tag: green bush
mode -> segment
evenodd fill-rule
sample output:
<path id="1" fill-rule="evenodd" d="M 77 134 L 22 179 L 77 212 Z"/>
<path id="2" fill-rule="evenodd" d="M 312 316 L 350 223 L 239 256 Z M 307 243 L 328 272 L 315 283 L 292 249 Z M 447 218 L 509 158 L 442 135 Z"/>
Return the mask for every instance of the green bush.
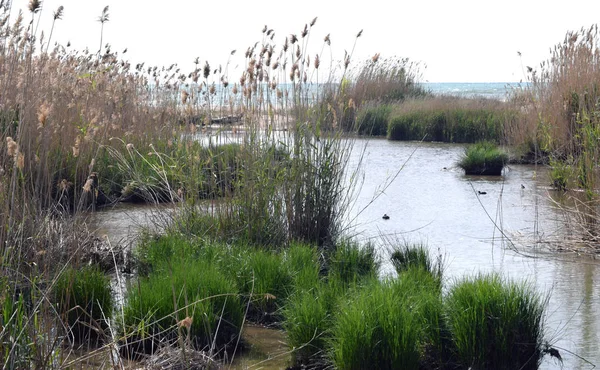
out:
<path id="1" fill-rule="evenodd" d="M 78 341 L 93 340 L 104 341 L 105 331 L 108 327 L 108 322 L 112 318 L 114 302 L 110 285 L 110 279 L 98 268 L 92 266 L 79 269 L 69 267 L 59 276 L 53 289 L 55 301 L 58 307 L 58 311 L 65 322 L 70 331 L 69 336 Z"/>
<path id="2" fill-rule="evenodd" d="M 544 300 L 527 285 L 504 281 L 497 275 L 481 275 L 476 277 L 464 279 L 451 288 L 444 304 L 457 362 L 460 367 L 479 369 L 538 369 L 542 356 Z"/>
<path id="3" fill-rule="evenodd" d="M 508 161 L 508 155 L 501 150 L 492 142 L 479 142 L 468 147 L 465 151 L 463 158 L 458 162 L 458 166 L 463 169 L 464 169 L 466 174 L 479 175 L 500 175 L 503 167 Z"/>

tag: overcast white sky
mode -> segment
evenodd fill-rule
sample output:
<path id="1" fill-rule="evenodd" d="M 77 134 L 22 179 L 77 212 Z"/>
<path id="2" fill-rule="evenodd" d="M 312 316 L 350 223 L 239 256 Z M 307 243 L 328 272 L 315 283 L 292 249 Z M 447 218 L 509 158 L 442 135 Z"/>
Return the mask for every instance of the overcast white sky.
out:
<path id="1" fill-rule="evenodd" d="M 192 71 L 196 56 L 203 62 L 207 59 L 213 67 L 226 62 L 232 49 L 237 49 L 239 56 L 262 37 L 261 31 L 264 25 L 274 29 L 279 45 L 289 33 L 299 34 L 307 23 L 317 16 L 318 20 L 312 31 L 310 41 L 313 53 L 321 50 L 323 37 L 330 32 L 334 59 L 341 60 L 345 50 L 351 50 L 357 32 L 364 29 L 354 52 L 353 65 L 379 52 L 384 57 L 398 56 L 421 62 L 427 67 L 422 69 L 423 81 L 436 82 L 512 82 L 526 79 L 521 65 L 535 67 L 550 56 L 549 49 L 563 40 L 567 31 L 588 27 L 600 21 L 600 0 L 511 0 L 497 1 L 473 0 L 372 0 L 359 2 L 322 0 L 304 0 L 295 2 L 276 0 L 193 1 L 189 0 L 152 1 L 130 0 L 44 0 L 40 26 L 48 36 L 54 10 L 61 5 L 65 7 L 63 19 L 57 22 L 52 39 L 66 45 L 69 40 L 74 48 L 81 49 L 87 47 L 94 52 L 99 49 L 100 23 L 96 21 L 105 5 L 109 5 L 110 21 L 105 24 L 104 43 L 110 43 L 113 51 L 129 50 L 125 56 L 133 62 L 146 61 L 147 65 L 168 65 L 178 62 L 184 72 Z M 13 0 L 13 11 L 27 8 L 28 0 Z M 522 61 L 516 52 L 522 52 Z"/>

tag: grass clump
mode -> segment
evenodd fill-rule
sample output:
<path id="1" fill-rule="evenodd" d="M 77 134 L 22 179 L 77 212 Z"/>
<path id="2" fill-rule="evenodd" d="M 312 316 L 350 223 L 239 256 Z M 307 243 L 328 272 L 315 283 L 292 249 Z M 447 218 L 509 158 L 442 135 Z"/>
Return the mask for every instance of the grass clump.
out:
<path id="1" fill-rule="evenodd" d="M 250 306 L 249 315 L 255 322 L 271 323 L 279 320 L 280 317 L 278 311 L 293 288 L 293 278 L 291 272 L 286 268 L 281 255 L 273 251 L 249 249 L 239 255 L 239 265 L 237 275 L 237 282 L 240 292 L 249 297 L 250 301 Z"/>
<path id="2" fill-rule="evenodd" d="M 440 280 L 441 285 L 442 271 L 442 266 L 441 257 L 436 261 L 432 260 L 429 254 L 427 247 L 423 244 L 413 244 L 405 243 L 402 245 L 393 247 L 390 259 L 397 273 L 399 274 L 412 268 L 422 269 L 430 273 L 434 277 Z"/>
<path id="3" fill-rule="evenodd" d="M 317 286 L 320 280 L 320 275 L 322 267 L 317 248 L 316 247 L 297 243 L 293 243 L 285 252 L 284 262 L 292 278 L 294 286 L 294 290 L 309 290 Z"/>
<path id="4" fill-rule="evenodd" d="M 80 342 L 87 340 L 102 342 L 108 334 L 104 332 L 108 327 L 108 323 L 113 314 L 114 300 L 108 276 L 94 266 L 77 269 L 71 267 L 67 268 L 58 278 L 54 287 L 54 296 L 57 303 L 59 312 L 69 330 L 68 336 Z"/>
<path id="5" fill-rule="evenodd" d="M 457 363 L 462 367 L 470 367 L 480 369 L 538 369 L 541 360 L 543 335 L 542 324 L 544 309 L 544 302 L 541 297 L 525 284 L 504 281 L 497 275 L 482 275 L 472 278 L 466 278 L 452 287 L 445 301 L 445 309 Z"/>
<path id="6" fill-rule="evenodd" d="M 463 157 L 458 163 L 458 166 L 463 169 L 467 175 L 500 175 L 504 166 L 508 161 L 508 155 L 501 150 L 492 142 L 480 142 L 467 148 Z"/>
<path id="7" fill-rule="evenodd" d="M 140 341 L 137 349 L 147 353 L 156 350 L 152 346 L 161 341 L 173 341 L 180 335 L 179 329 L 183 326 L 189 327 L 189 336 L 191 344 L 198 349 L 211 347 L 223 348 L 230 344 L 234 344 L 242 323 L 244 311 L 235 282 L 224 275 L 214 263 L 202 260 L 191 260 L 187 261 L 174 261 L 165 269 L 151 274 L 146 278 L 140 278 L 137 284 L 129 288 L 124 307 L 124 334 L 134 341 Z"/>
<path id="8" fill-rule="evenodd" d="M 363 369 L 367 368 L 388 369 L 418 369 L 420 357 L 419 345 L 421 329 L 418 319 L 409 305 L 402 301 L 390 282 L 382 282 L 374 281 L 364 288 L 357 292 L 355 298 L 341 305 L 332 330 L 331 355 L 336 368 L 343 369 Z"/>
<path id="9" fill-rule="evenodd" d="M 328 344 L 331 337 L 331 330 L 335 317 L 335 310 L 344 296 L 344 290 L 338 285 L 321 282 L 309 290 L 298 290 L 290 296 L 283 310 L 284 321 L 283 326 L 286 331 L 289 346 L 292 351 L 292 360 L 295 366 L 306 366 L 310 368 L 323 367 L 330 363 L 328 357 Z"/>
<path id="10" fill-rule="evenodd" d="M 362 246 L 357 243 L 350 240 L 344 240 L 338 245 L 336 250 L 329 260 L 329 279 L 337 280 L 343 284 L 350 285 L 358 282 L 363 279 L 377 277 L 380 265 L 373 245 L 369 244 Z"/>
<path id="11" fill-rule="evenodd" d="M 392 109 L 390 105 L 379 105 L 372 107 L 367 107 L 359 113 L 356 124 L 357 126 L 357 132 L 362 135 L 381 136 L 387 135 L 387 131 L 389 119 Z"/>

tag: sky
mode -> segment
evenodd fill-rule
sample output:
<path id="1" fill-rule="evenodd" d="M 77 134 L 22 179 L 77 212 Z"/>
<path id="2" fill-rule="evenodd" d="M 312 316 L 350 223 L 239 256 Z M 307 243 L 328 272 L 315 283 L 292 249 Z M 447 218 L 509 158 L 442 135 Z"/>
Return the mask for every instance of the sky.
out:
<path id="1" fill-rule="evenodd" d="M 317 21 L 311 30 L 308 51 L 314 55 L 322 50 L 324 35 L 331 34 L 331 53 L 327 48 L 322 57 L 339 61 L 344 58 L 344 51 L 353 52 L 351 66 L 355 66 L 377 53 L 383 58 L 404 57 L 419 63 L 422 82 L 515 82 L 527 80 L 526 66 L 536 67 L 550 56 L 550 48 L 563 41 L 567 32 L 587 28 L 600 21 L 600 0 L 572 0 L 568 2 L 555 0 L 398 0 L 394 1 L 372 0 L 361 2 L 322 0 L 306 0 L 295 2 L 271 0 L 240 0 L 202 1 L 182 0 L 156 1 L 126 0 L 44 0 L 40 14 L 39 30 L 43 30 L 47 39 L 52 23 L 52 14 L 60 5 L 64 6 L 64 18 L 56 22 L 51 42 L 70 43 L 73 48 L 95 52 L 99 49 L 101 25 L 97 20 L 105 6 L 109 5 L 109 20 L 104 26 L 103 44 L 110 43 L 112 51 L 129 50 L 122 56 L 134 63 L 145 61 L 147 65 L 167 66 L 177 62 L 183 72 L 193 71 L 193 60 L 198 57 L 201 63 L 208 61 L 212 67 L 223 66 L 230 60 L 230 73 L 243 69 L 243 54 L 247 48 L 262 40 L 264 26 L 274 30 L 276 43 L 281 46 L 286 36 L 300 34 L 306 24 L 316 17 Z M 20 7 L 30 20 L 27 8 L 28 0 L 13 0 L 13 17 Z M 238 50 L 233 59 L 229 59 L 232 50 Z M 361 37 L 356 39 L 359 30 L 363 30 Z"/>

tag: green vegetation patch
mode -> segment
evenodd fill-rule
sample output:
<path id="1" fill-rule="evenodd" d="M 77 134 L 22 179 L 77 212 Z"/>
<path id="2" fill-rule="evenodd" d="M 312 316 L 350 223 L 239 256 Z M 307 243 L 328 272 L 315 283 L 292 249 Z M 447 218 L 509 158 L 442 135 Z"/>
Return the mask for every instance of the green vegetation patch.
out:
<path id="1" fill-rule="evenodd" d="M 467 175 L 500 175 L 504 166 L 508 161 L 508 155 L 491 142 L 480 142 L 468 147 L 465 151 L 463 158 L 458 162 L 458 166 L 463 169 Z"/>
<path id="2" fill-rule="evenodd" d="M 545 301 L 527 285 L 504 281 L 497 275 L 481 275 L 476 277 L 464 279 L 451 288 L 445 303 L 445 309 L 457 361 L 461 367 L 471 367 L 481 369 L 537 369 L 541 361 L 543 333 L 542 329 Z"/>
<path id="3" fill-rule="evenodd" d="M 60 314 L 69 330 L 68 335 L 78 341 L 93 340 L 103 341 L 109 334 L 105 332 L 108 327 L 108 323 L 113 314 L 114 300 L 110 284 L 110 279 L 98 268 L 92 266 L 79 269 L 69 267 L 59 276 L 53 289 L 55 300 Z"/>
<path id="4" fill-rule="evenodd" d="M 216 264 L 203 260 L 174 261 L 164 270 L 159 273 L 152 273 L 146 278 L 140 278 L 138 282 L 129 287 L 124 308 L 124 332 L 127 337 L 152 343 L 167 340 L 173 340 L 181 336 L 181 328 L 189 326 L 189 334 L 192 344 L 199 349 L 215 345 L 219 348 L 234 344 L 241 327 L 244 309 L 235 282 L 223 274 Z M 189 325 L 181 321 L 190 318 Z"/>

